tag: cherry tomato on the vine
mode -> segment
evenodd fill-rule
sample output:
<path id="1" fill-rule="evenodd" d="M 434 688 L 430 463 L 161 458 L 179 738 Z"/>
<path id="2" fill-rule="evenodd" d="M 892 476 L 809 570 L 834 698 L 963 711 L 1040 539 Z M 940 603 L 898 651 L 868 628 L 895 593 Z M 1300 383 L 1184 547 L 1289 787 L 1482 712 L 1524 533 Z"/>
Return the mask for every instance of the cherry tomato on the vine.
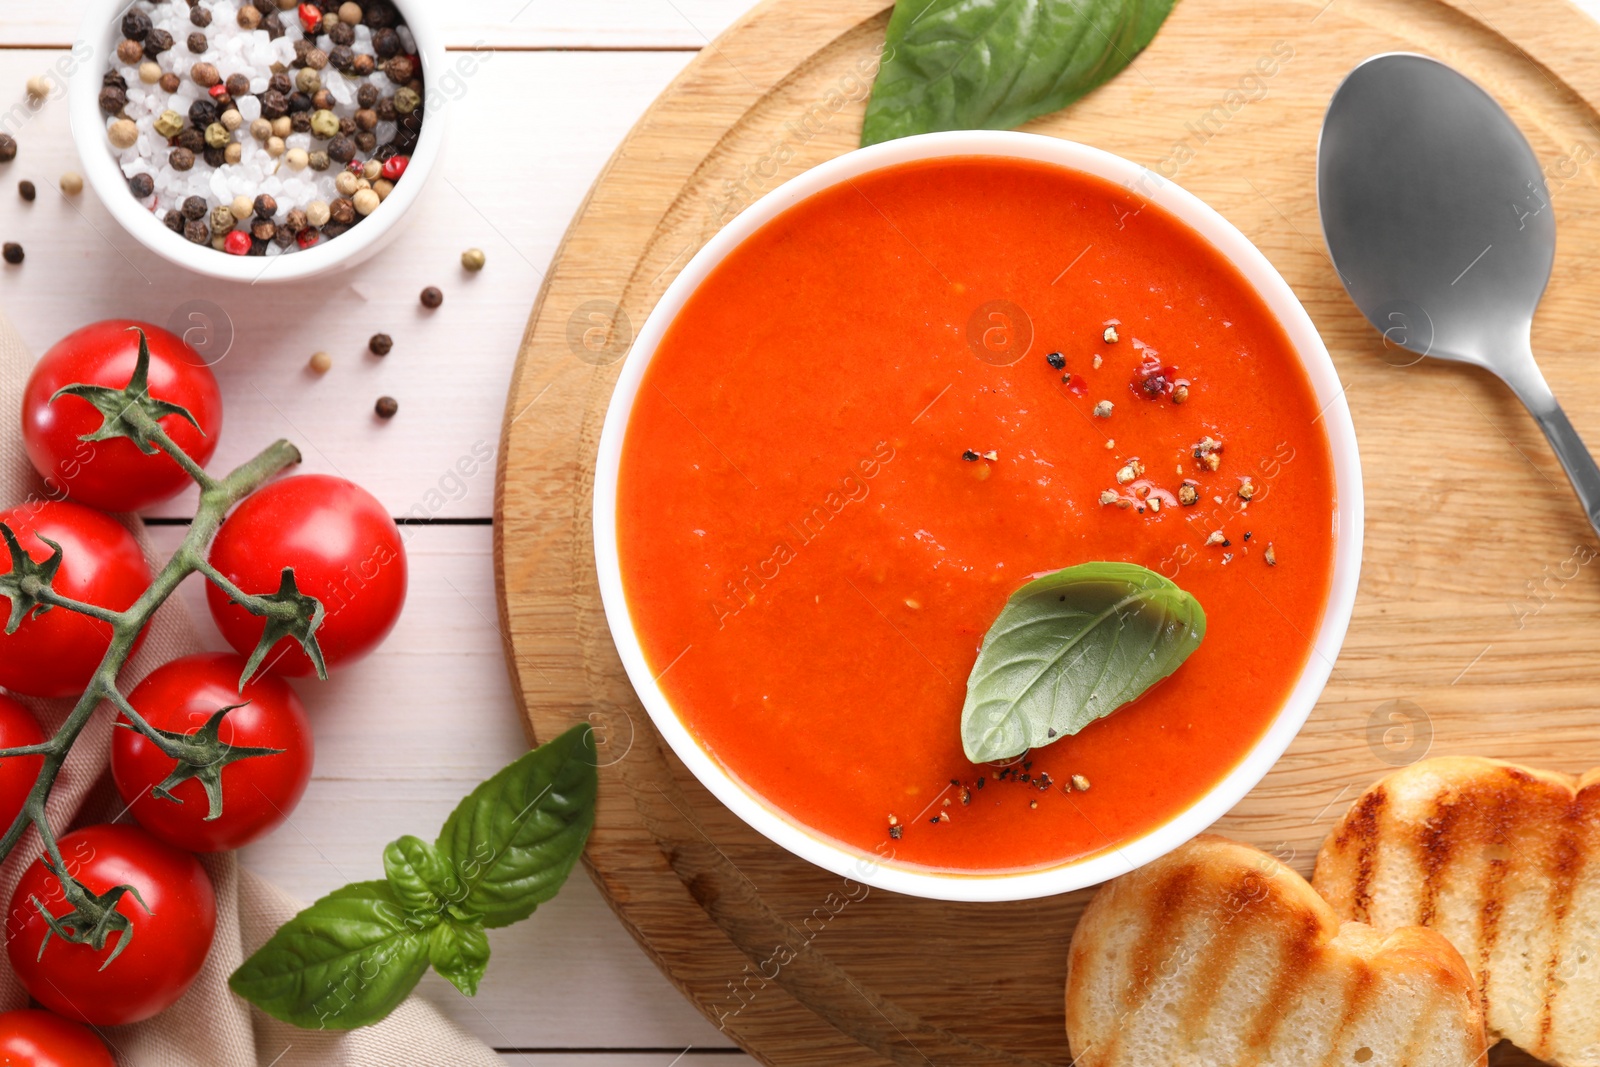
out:
<path id="1" fill-rule="evenodd" d="M 21 810 L 43 764 L 43 755 L 16 757 L 0 760 L 0 827 L 9 827 Z M 38 744 L 44 741 L 43 730 L 30 712 L 18 702 L 0 694 L 0 750 Z M 4 1067 L 4 1060 L 0 1058 L 0 1067 Z"/>
<path id="2" fill-rule="evenodd" d="M 218 727 L 217 738 L 229 751 L 248 748 L 281 749 L 280 753 L 239 758 L 220 766 L 222 813 L 209 821 L 209 799 L 201 781 L 190 777 L 170 789 L 172 800 L 152 792 L 178 764 L 136 730 L 120 728 L 113 733 L 111 766 L 117 790 L 145 830 L 177 848 L 205 852 L 238 848 L 268 833 L 287 818 L 299 801 L 310 778 L 313 761 L 313 736 L 303 705 L 288 683 L 270 674 L 258 674 L 241 692 L 236 688 L 246 660 L 233 654 L 197 654 L 174 660 L 151 672 L 129 695 L 130 704 L 157 730 L 194 735 L 223 707 L 244 704 L 227 713 Z"/>
<path id="3" fill-rule="evenodd" d="M 23 549 L 34 562 L 45 562 L 54 551 L 41 538 L 60 544 L 64 555 L 50 586 L 57 594 L 115 611 L 128 609 L 153 580 L 139 545 L 131 533 L 115 519 L 86 507 L 63 501 L 37 501 L 0 511 L 0 521 L 11 527 Z M 13 634 L 0 634 L 0 685 L 13 692 L 42 697 L 75 697 L 85 689 L 111 642 L 111 624 L 64 608 L 55 607 L 24 619 Z M 134 643 L 135 651 L 143 638 L 142 632 Z M 9 558 L 3 558 L 0 567 L 9 567 Z"/>
<path id="4" fill-rule="evenodd" d="M 84 1025 L 39 1009 L 19 1009 L 0 1014 L 0 1067 L 115 1067 L 115 1062 L 105 1043 Z"/>
<path id="5" fill-rule="evenodd" d="M 74 383 L 125 389 L 134 373 L 138 350 L 137 327 L 146 333 L 150 355 L 148 390 L 150 397 L 186 408 L 199 424 L 199 429 L 177 414 L 163 416 L 158 422 L 178 447 L 202 467 L 212 458 L 222 426 L 222 403 L 217 381 L 201 356 L 178 336 L 160 327 L 130 320 L 107 320 L 78 329 L 52 346 L 37 363 L 26 386 L 23 403 L 23 436 L 28 455 L 54 497 L 64 494 L 84 504 L 110 511 L 135 511 L 166 499 L 192 484 L 188 475 L 165 453 L 146 455 L 129 439 L 80 440 L 101 427 L 105 416 L 86 399 L 70 394 L 51 401 L 58 390 Z"/>
<path id="6" fill-rule="evenodd" d="M 381 642 L 399 617 L 407 587 L 407 561 L 398 526 L 371 494 L 344 479 L 325 475 L 300 475 L 269 484 L 244 500 L 222 525 L 210 549 L 210 563 L 246 594 L 270 594 L 279 590 L 283 568 L 293 567 L 298 592 L 321 600 L 326 615 L 315 635 L 328 669 L 360 658 Z M 235 604 L 214 583 L 207 586 L 208 605 L 224 637 L 242 654 L 252 653 L 264 630 L 264 620 Z M 266 668 L 292 677 L 313 674 L 315 668 L 294 638 L 282 638 L 262 663 Z"/>
<path id="7" fill-rule="evenodd" d="M 137 826 L 105 823 L 65 834 L 57 843 L 69 875 L 100 896 L 123 884 L 136 888 L 143 902 L 124 892 L 114 909 L 131 923 L 131 938 L 119 929 L 110 932 L 102 949 L 49 936 L 49 928 L 31 898 L 37 898 L 58 921 L 73 911 L 59 879 L 45 868 L 41 858 L 26 868 L 12 896 L 6 918 L 7 950 L 11 966 L 31 996 L 53 1012 L 93 1025 L 119 1025 L 149 1018 L 176 1002 L 195 979 L 211 946 L 216 924 L 216 896 L 207 874 L 194 857 L 156 839 Z"/>

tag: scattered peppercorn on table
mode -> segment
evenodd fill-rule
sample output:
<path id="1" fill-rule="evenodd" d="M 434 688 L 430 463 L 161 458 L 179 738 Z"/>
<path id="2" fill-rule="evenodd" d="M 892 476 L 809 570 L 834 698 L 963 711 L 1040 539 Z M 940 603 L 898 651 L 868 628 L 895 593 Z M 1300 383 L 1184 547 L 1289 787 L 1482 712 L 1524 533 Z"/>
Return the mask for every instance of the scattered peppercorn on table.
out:
<path id="1" fill-rule="evenodd" d="M 245 864 L 306 902 L 350 881 L 381 876 L 381 847 L 397 835 L 440 822 L 463 791 L 524 750 L 526 744 L 503 662 L 495 601 L 490 518 L 506 384 L 544 268 L 592 180 L 637 116 L 706 42 L 751 5 L 750 0 L 479 0 L 430 6 L 450 50 L 441 89 L 452 128 L 428 188 L 384 253 L 349 272 L 305 283 L 252 288 L 205 281 L 156 258 L 123 232 L 84 184 L 69 128 L 64 88 L 85 3 L 0 2 L 0 305 L 36 355 L 73 327 L 116 315 L 145 319 L 201 342 L 222 386 L 230 419 L 212 466 L 228 470 L 260 441 L 285 436 L 303 444 L 306 470 L 342 475 L 370 489 L 403 524 L 412 570 L 408 603 L 395 632 L 377 653 L 326 683 L 299 685 L 317 734 L 316 774 L 291 823 L 241 854 Z M 432 975 L 420 992 L 520 1067 L 707 1067 L 751 1063 L 671 988 L 608 910 L 586 877 L 577 876 L 529 922 L 493 932 L 491 969 L 471 1001 Z M 244 203 L 212 204 L 180 220 L 212 231 L 213 208 L 229 213 L 226 231 L 250 243 L 258 221 L 299 231 L 330 220 L 240 194 Z M 152 513 L 151 535 L 160 554 L 177 546 L 195 501 L 185 495 Z M 221 648 L 196 582 L 181 591 L 209 644 Z M 523 101 L 515 135 L 505 128 L 507 100 Z M 247 123 L 231 132 L 219 109 L 217 129 L 254 146 Z M 96 80 L 109 56 L 86 61 Z"/>

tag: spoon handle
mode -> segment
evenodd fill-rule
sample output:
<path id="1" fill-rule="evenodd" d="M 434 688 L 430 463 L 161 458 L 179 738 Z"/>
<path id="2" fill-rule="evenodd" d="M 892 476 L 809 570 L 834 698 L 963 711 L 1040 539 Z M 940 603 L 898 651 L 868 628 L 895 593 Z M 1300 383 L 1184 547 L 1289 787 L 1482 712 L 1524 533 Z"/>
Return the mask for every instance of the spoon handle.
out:
<path id="1" fill-rule="evenodd" d="M 1559 404 L 1552 403 L 1548 408 L 1535 412 L 1535 417 L 1562 465 L 1593 527 L 1600 534 L 1600 468 Z"/>

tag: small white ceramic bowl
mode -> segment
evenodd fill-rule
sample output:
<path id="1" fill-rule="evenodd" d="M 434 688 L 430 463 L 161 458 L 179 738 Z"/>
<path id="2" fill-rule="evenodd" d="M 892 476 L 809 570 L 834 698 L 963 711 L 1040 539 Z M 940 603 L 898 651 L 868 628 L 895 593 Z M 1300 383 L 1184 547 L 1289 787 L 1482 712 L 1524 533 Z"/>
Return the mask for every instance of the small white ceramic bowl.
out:
<path id="1" fill-rule="evenodd" d="M 1064 140 L 1014 132 L 975 131 L 929 134 L 880 144 L 835 158 L 775 189 L 736 217 L 688 263 L 652 312 L 631 349 L 609 407 L 599 447 L 594 494 L 594 535 L 599 583 L 610 629 L 624 666 L 657 730 L 703 785 L 749 825 L 789 851 L 829 871 L 879 888 L 921 897 L 963 901 L 996 901 L 1043 897 L 1100 883 L 1158 858 L 1210 826 L 1263 778 L 1303 725 L 1325 685 L 1344 639 L 1355 598 L 1362 552 L 1363 491 L 1356 435 L 1334 366 L 1312 322 L 1285 281 L 1256 247 L 1225 219 L 1193 195 L 1142 166 L 1099 149 Z M 790 206 L 822 190 L 863 173 L 906 162 L 951 156 L 998 156 L 1046 162 L 1094 175 L 1134 190 L 1187 224 L 1233 263 L 1264 300 L 1287 333 L 1313 384 L 1331 447 L 1337 499 L 1336 549 L 1330 593 L 1311 656 L 1283 708 L 1245 758 L 1204 796 L 1170 821 L 1105 853 L 1045 869 L 997 874 L 947 873 L 883 861 L 821 837 L 738 782 L 699 745 L 654 680 L 633 627 L 620 569 L 616 531 L 616 489 L 622 445 L 642 377 L 663 335 L 692 292 L 735 247 Z"/>
<path id="2" fill-rule="evenodd" d="M 120 18 L 129 5 L 128 0 L 93 0 L 78 35 L 93 51 L 81 60 L 70 81 L 69 104 L 72 133 L 88 183 L 118 223 L 148 249 L 172 263 L 208 277 L 257 284 L 303 280 L 357 264 L 371 257 L 392 239 L 400 221 L 419 196 L 441 151 L 446 106 L 431 106 L 426 110 L 418 143 L 403 177 L 376 211 L 346 233 L 306 249 L 269 257 L 236 256 L 192 243 L 167 228 L 152 210 L 134 198 L 107 142 L 105 117 L 97 104 L 102 81 L 120 39 Z M 445 49 L 422 0 L 392 0 L 414 36 L 426 86 L 436 87 L 445 67 Z"/>

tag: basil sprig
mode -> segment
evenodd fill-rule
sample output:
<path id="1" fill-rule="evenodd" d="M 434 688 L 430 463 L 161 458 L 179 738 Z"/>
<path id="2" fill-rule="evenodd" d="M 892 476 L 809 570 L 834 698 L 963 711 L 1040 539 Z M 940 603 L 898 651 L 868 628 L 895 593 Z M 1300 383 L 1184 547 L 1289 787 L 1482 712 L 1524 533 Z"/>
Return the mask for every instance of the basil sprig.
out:
<path id="1" fill-rule="evenodd" d="M 1148 689 L 1174 672 L 1199 645 L 1206 631 L 1205 611 L 1194 597 L 1163 576 L 1133 563 L 1093 562 L 1064 569 L 1029 582 L 1011 596 L 986 635 L 969 679 L 961 726 L 965 755 L 975 763 L 1009 759 L 1077 732 L 1143 694 Z"/>
<path id="2" fill-rule="evenodd" d="M 883 59 L 868 107 L 861 142 L 864 146 L 914 134 L 956 129 L 1009 129 L 1070 104 L 1123 70 L 1151 41 L 1177 0 L 898 0 L 889 24 Z"/>
<path id="3" fill-rule="evenodd" d="M 597 776 L 593 729 L 584 723 L 524 755 L 474 789 L 450 815 L 435 844 L 407 835 L 389 844 L 383 853 L 385 880 L 354 883 L 326 895 L 285 924 L 230 976 L 233 991 L 280 1020 L 308 1029 L 351 1029 L 380 1021 L 406 998 L 430 965 L 465 994 L 474 995 L 491 955 L 485 930 L 523 920 L 558 891 L 581 854 L 594 819 Z"/>

